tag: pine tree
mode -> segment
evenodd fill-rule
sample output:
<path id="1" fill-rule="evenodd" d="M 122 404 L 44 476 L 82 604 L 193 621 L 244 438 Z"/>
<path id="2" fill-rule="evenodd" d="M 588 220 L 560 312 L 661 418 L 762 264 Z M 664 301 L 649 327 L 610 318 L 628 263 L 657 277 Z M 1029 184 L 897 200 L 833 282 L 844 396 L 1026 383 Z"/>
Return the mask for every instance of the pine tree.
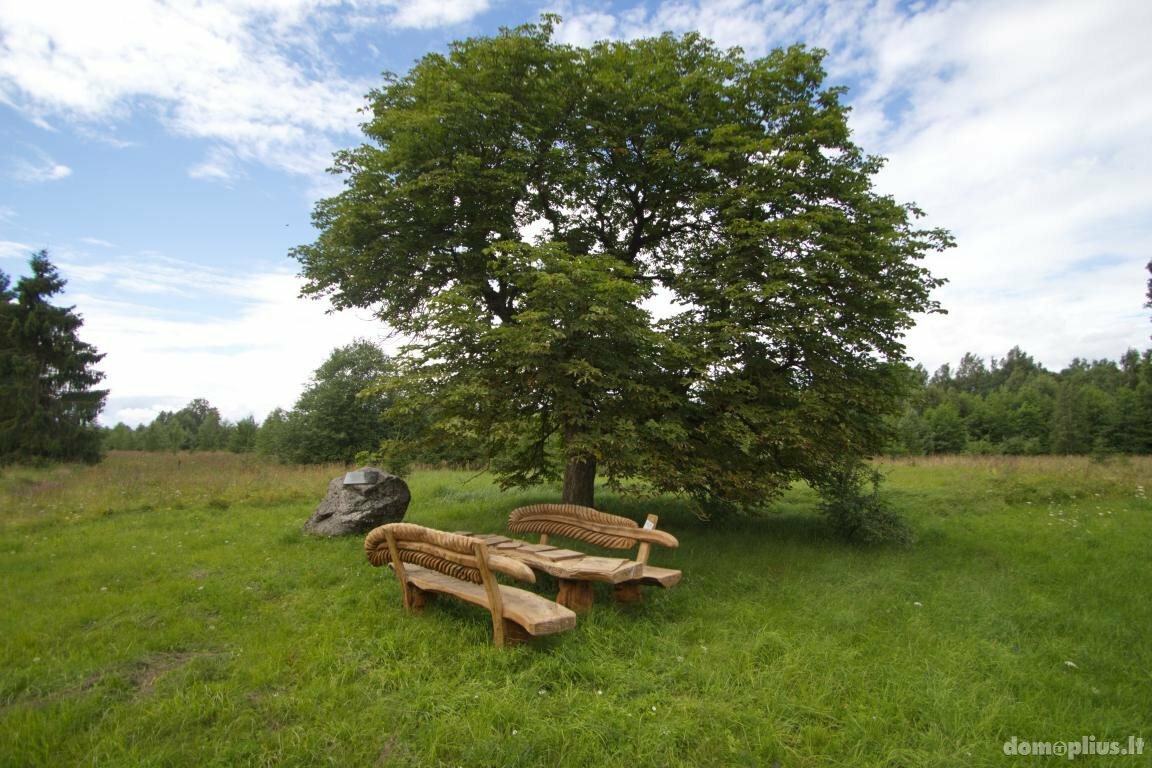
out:
<path id="1" fill-rule="evenodd" d="M 77 333 L 84 321 L 69 307 L 57 307 L 48 302 L 66 285 L 44 250 L 30 258 L 31 275 L 20 279 L 12 289 L 9 277 L 0 271 L 0 463 L 43 460 L 80 460 L 92 463 L 100 459 L 100 441 L 95 419 L 103 407 L 108 391 L 93 389 L 105 376 L 92 368 L 104 357 L 94 347 L 80 340 Z"/>

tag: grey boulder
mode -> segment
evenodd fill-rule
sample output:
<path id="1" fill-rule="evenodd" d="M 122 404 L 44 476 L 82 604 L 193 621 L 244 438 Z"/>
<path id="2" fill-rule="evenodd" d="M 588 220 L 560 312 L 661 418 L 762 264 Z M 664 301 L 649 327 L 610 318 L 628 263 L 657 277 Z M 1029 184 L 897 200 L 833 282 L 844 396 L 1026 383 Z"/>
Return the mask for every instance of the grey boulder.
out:
<path id="1" fill-rule="evenodd" d="M 402 479 L 370 466 L 334 478 L 329 484 L 326 496 L 304 526 L 304 532 L 322 536 L 336 536 L 359 533 L 365 533 L 382 524 L 401 521 L 405 515 L 411 496 L 409 489 Z"/>

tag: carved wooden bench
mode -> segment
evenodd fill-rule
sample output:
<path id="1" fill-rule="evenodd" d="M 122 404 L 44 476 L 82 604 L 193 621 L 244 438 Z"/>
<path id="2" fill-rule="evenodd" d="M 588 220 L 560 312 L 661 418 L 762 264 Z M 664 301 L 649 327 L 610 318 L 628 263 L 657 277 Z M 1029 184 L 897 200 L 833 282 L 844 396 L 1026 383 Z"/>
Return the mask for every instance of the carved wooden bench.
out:
<path id="1" fill-rule="evenodd" d="M 493 641 L 496 646 L 526 641 L 530 636 L 548 635 L 574 628 L 577 615 L 571 610 L 543 597 L 496 581 L 493 571 L 534 584 L 536 576 L 525 563 L 489 551 L 484 543 L 465 537 L 409 523 L 392 523 L 377 527 L 367 534 L 364 545 L 368 560 L 375 566 L 391 565 L 402 586 L 404 608 L 410 611 L 419 611 L 434 593 L 449 594 L 490 611 L 493 625 Z"/>
<path id="2" fill-rule="evenodd" d="M 550 536 L 557 535 L 612 549 L 629 549 L 639 545 L 634 563 L 640 566 L 624 580 L 598 578 L 595 574 L 571 578 L 560 578 L 560 591 L 557 602 L 581 613 L 591 606 L 594 597 L 593 580 L 610 581 L 614 584 L 614 596 L 618 602 L 638 602 L 641 597 L 640 585 L 649 585 L 667 588 L 676 585 L 681 579 L 682 571 L 648 565 L 651 544 L 673 548 L 678 547 L 678 540 L 669 533 L 656 530 L 658 516 L 649 514 L 643 528 L 630 519 L 578 505 L 562 504 L 539 504 L 518 508 L 510 514 L 507 528 L 511 532 L 540 534 L 539 545 L 548 545 Z M 508 556 L 517 557 L 517 550 L 510 550 Z"/>

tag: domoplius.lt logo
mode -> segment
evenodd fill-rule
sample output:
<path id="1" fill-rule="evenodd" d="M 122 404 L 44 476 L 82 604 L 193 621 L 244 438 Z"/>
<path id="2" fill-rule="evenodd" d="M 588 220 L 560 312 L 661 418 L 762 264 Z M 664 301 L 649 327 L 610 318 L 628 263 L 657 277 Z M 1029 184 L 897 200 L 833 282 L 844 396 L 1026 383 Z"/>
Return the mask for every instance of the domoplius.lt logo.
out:
<path id="1" fill-rule="evenodd" d="M 1144 754 L 1145 741 L 1142 737 L 1130 736 L 1125 740 L 1109 740 L 1099 739 L 1095 736 L 1083 736 L 1079 740 L 1059 741 L 1040 741 L 1022 740 L 1015 736 L 1003 744 L 1004 755 L 1025 757 L 1032 756 L 1050 756 L 1065 757 L 1069 760 L 1087 756 L 1139 756 Z"/>

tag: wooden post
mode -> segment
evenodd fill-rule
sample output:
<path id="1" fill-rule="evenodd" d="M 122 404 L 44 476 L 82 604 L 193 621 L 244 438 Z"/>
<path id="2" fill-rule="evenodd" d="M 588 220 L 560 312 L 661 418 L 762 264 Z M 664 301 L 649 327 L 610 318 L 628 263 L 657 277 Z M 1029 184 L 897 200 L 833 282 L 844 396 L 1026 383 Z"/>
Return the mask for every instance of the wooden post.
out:
<path id="1" fill-rule="evenodd" d="M 505 623 L 502 598 L 499 585 L 493 576 L 490 570 L 487 557 L 487 545 L 482 542 L 477 542 L 474 546 L 474 552 L 477 559 L 482 581 L 488 596 L 490 610 L 492 615 L 494 646 L 501 647 L 505 646 Z"/>
<path id="2" fill-rule="evenodd" d="M 402 589 L 402 603 L 406 609 L 411 610 L 416 608 L 410 592 L 411 588 L 406 577 L 404 567 L 399 554 L 399 549 L 394 536 L 391 530 L 385 529 L 385 535 L 389 550 L 391 562 L 396 575 L 400 582 Z"/>
<path id="3" fill-rule="evenodd" d="M 556 599 L 557 603 L 579 614 L 588 612 L 594 603 L 595 593 L 593 584 L 588 581 L 560 578 L 558 595 Z"/>
<path id="4" fill-rule="evenodd" d="M 424 608 L 427 602 L 431 600 L 435 597 L 436 593 L 427 591 L 410 584 L 408 590 L 409 598 L 410 602 L 409 609 L 414 612 L 418 612 Z"/>
<path id="5" fill-rule="evenodd" d="M 503 619 L 504 639 L 505 645 L 514 645 L 526 643 L 532 636 L 528 631 L 518 624 L 512 621 Z"/>
<path id="6" fill-rule="evenodd" d="M 641 563 L 647 564 L 647 560 L 649 556 L 650 548 L 650 543 L 646 542 L 640 542 L 636 560 Z M 646 530 L 654 530 L 659 520 L 658 516 L 654 514 L 649 514 L 643 527 Z"/>
<path id="7" fill-rule="evenodd" d="M 638 581 L 631 581 L 615 585 L 613 591 L 615 602 L 623 604 L 632 604 L 640 602 L 642 598 L 641 586 Z"/>

